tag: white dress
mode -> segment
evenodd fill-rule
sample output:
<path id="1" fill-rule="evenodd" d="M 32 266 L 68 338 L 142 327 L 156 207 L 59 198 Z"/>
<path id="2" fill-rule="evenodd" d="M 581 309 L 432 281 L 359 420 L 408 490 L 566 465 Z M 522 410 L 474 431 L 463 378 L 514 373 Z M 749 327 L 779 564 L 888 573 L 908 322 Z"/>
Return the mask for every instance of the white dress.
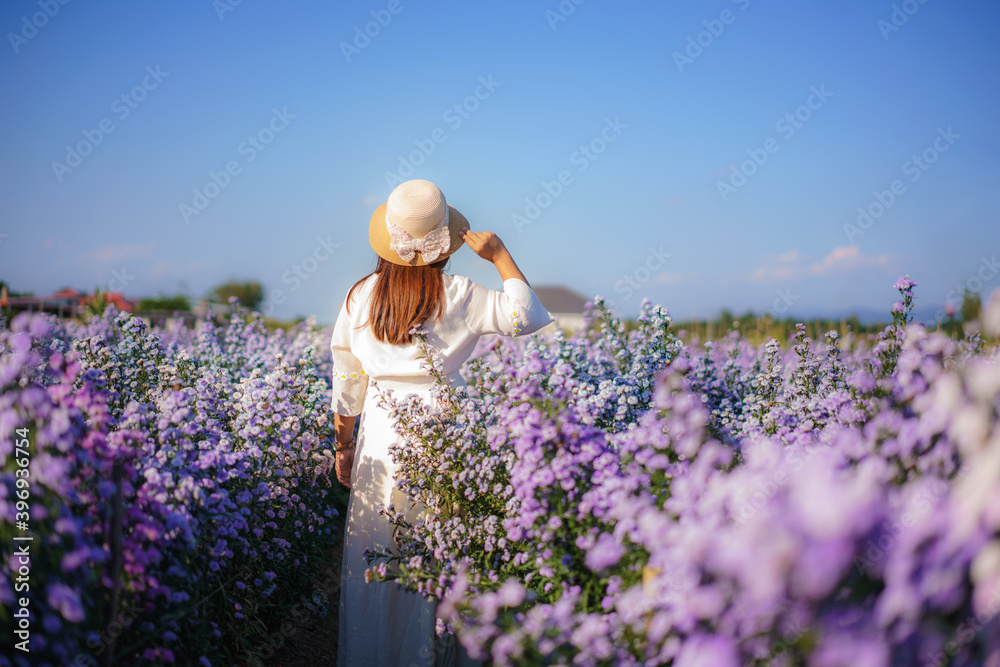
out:
<path id="1" fill-rule="evenodd" d="M 398 397 L 410 393 L 428 397 L 431 381 L 421 365 L 417 344 L 393 345 L 377 341 L 367 323 L 369 301 L 377 276 L 373 275 L 354 291 L 349 314 L 345 298 L 332 336 L 333 374 L 332 410 L 343 416 L 361 415 L 345 531 L 339 612 L 338 666 L 363 667 L 458 665 L 468 660 L 463 650 L 435 639 L 435 605 L 418 594 L 405 592 L 394 583 L 365 583 L 365 548 L 391 545 L 392 529 L 378 508 L 392 504 L 413 523 L 419 512 L 395 486 L 395 467 L 388 448 L 398 438 L 388 413 L 378 405 L 376 390 L 367 391 L 370 377 L 383 390 L 391 388 Z M 480 336 L 487 334 L 511 336 L 532 333 L 553 320 L 529 286 L 519 279 L 506 279 L 502 292 L 489 289 L 461 276 L 443 275 L 445 310 L 436 321 L 425 323 L 429 341 L 442 357 L 444 373 L 461 385 L 460 367 L 470 356 Z"/>

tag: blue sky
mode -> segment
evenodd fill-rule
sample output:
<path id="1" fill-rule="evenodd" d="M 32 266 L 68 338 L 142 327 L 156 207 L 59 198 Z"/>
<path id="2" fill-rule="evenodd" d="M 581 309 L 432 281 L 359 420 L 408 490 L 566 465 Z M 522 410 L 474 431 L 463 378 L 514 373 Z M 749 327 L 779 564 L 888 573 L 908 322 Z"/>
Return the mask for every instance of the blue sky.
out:
<path id="1" fill-rule="evenodd" d="M 5 94 L 0 110 L 0 277 L 19 290 L 45 294 L 62 287 L 122 289 L 130 297 L 183 292 L 197 299 L 226 279 L 260 280 L 272 298 L 268 307 L 277 318 L 310 314 L 331 323 L 348 288 L 375 264 L 367 239 L 368 218 L 400 179 L 433 180 L 475 228 L 497 231 L 533 285 L 564 284 L 588 296 L 603 294 L 627 314 L 635 313 L 643 296 L 663 304 L 678 318 L 716 314 L 721 309 L 808 315 L 889 310 L 895 278 L 906 272 L 917 281 L 918 303 L 932 313 L 966 285 L 987 294 L 999 286 L 1000 127 L 997 122 L 1000 5 L 985 0 L 815 3 L 716 0 L 696 3 L 613 2 L 424 2 L 385 0 L 344 3 L 186 0 L 182 2 L 102 3 L 16 0 L 0 7 L 0 76 Z M 466 248 L 453 256 L 449 269 L 495 288 L 501 284 L 493 269 Z"/>

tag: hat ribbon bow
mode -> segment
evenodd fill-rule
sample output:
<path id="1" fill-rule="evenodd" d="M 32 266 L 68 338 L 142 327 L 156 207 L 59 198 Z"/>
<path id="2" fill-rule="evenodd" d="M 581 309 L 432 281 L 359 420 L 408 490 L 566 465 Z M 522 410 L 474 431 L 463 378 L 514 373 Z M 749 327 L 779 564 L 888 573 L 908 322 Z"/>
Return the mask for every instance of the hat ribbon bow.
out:
<path id="1" fill-rule="evenodd" d="M 392 222 L 386 214 L 386 223 L 390 238 L 390 244 L 389 249 L 394 252 L 405 262 L 411 262 L 415 256 L 415 252 L 420 252 L 425 263 L 429 264 L 434 262 L 451 248 L 451 236 L 448 224 L 449 218 L 449 209 L 445 206 L 445 215 L 436 227 L 421 238 L 415 240 L 406 230 Z"/>

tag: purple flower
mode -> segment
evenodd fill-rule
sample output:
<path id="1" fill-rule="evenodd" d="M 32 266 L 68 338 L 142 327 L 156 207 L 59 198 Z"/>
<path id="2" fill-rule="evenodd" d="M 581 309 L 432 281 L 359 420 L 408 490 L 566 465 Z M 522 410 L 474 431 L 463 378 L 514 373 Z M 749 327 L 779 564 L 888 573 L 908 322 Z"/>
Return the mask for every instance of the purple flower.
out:
<path id="1" fill-rule="evenodd" d="M 624 547 L 615 540 L 614 536 L 607 534 L 602 534 L 594 545 L 587 552 L 585 559 L 586 565 L 593 571 L 598 572 L 617 564 L 625 552 Z"/>
<path id="2" fill-rule="evenodd" d="M 401 437 L 391 448 L 399 492 L 433 510 L 419 519 L 390 507 L 379 515 L 394 532 L 406 573 L 397 571 L 389 548 L 370 553 L 370 576 L 440 600 L 441 632 L 454 629 L 471 654 L 509 665 L 541 654 L 573 664 L 748 664 L 781 660 L 828 664 L 912 664 L 953 643 L 956 662 L 973 663 L 1000 654 L 992 625 L 959 624 L 991 609 L 998 579 L 992 538 L 1000 532 L 996 503 L 997 352 L 988 336 L 963 340 L 905 325 L 915 284 L 904 275 L 894 323 L 875 335 L 795 329 L 789 341 L 768 340 L 766 327 L 691 345 L 676 339 L 667 312 L 644 301 L 629 327 L 595 298 L 579 335 L 483 343 L 478 361 L 461 369 L 468 386 L 436 387 L 434 407 L 415 397 L 393 402 Z M 255 624 L 274 601 L 307 594 L 302 587 L 338 526 L 329 496 L 329 362 L 322 334 L 306 325 L 290 333 L 268 333 L 258 318 L 165 331 L 113 312 L 83 325 L 28 315 L 0 325 L 0 451 L 10 457 L 15 428 L 33 427 L 31 522 L 55 558 L 31 563 L 47 593 L 38 610 L 45 641 L 35 658 L 55 664 L 83 650 L 84 639 L 67 617 L 82 615 L 82 600 L 105 599 L 106 579 L 81 577 L 84 567 L 106 568 L 112 467 L 120 465 L 127 531 L 122 540 L 124 575 L 140 614 L 136 631 L 165 640 L 196 634 L 198 622 L 175 612 L 214 593 L 219 580 L 189 571 L 189 562 L 231 569 L 237 590 L 263 586 L 251 607 L 234 606 L 235 617 Z M 155 646 L 146 651 L 147 662 L 205 665 L 225 648 L 175 642 L 176 654 Z M 14 476 L 0 474 L 0 512 L 13 521 Z M 14 561 L 2 560 L 0 600 L 11 601 Z M 209 622 L 213 636 L 227 642 L 217 623 Z M 261 561 L 276 568 L 256 578 Z"/>
<path id="3" fill-rule="evenodd" d="M 742 664 L 737 655 L 733 640 L 727 637 L 717 636 L 709 636 L 698 634 L 687 640 L 684 644 L 674 664 L 678 667 L 698 667 L 709 665 L 716 667 L 737 667 Z"/>
<path id="4" fill-rule="evenodd" d="M 63 618 L 72 623 L 79 623 L 84 619 L 85 613 L 78 593 L 71 588 L 61 583 L 56 582 L 51 584 L 47 588 L 47 601 L 50 606 L 61 614 Z"/>

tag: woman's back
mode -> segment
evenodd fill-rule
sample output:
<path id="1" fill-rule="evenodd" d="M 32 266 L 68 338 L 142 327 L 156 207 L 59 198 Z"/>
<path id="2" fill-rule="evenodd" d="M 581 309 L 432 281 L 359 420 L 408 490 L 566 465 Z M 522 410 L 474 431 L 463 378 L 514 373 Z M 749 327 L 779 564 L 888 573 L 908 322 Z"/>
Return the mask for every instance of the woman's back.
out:
<path id="1" fill-rule="evenodd" d="M 418 594 L 407 592 L 390 583 L 366 582 L 366 551 L 383 553 L 394 548 L 393 527 L 378 509 L 392 505 L 411 523 L 420 519 L 421 508 L 413 506 L 397 484 L 396 465 L 391 452 L 398 439 L 394 414 L 379 400 L 383 389 L 391 389 L 399 397 L 410 394 L 429 399 L 432 387 L 419 342 L 409 333 L 415 324 L 427 331 L 427 342 L 445 374 L 460 383 L 459 368 L 470 356 L 480 336 L 487 334 L 514 335 L 532 333 L 552 321 L 499 238 L 489 232 L 471 232 L 463 215 L 448 205 L 437 187 L 426 181 L 408 181 L 395 189 L 387 202 L 374 211 L 368 238 L 380 261 L 374 273 L 358 282 L 344 300 L 332 335 L 333 377 L 332 406 L 335 414 L 337 476 L 351 491 L 345 528 L 340 603 L 338 664 L 374 666 L 397 665 L 456 665 L 462 656 L 454 643 L 443 645 L 436 639 L 434 603 Z M 464 277 L 441 273 L 448 256 L 465 244 L 496 267 L 503 281 L 503 291 L 491 290 Z M 354 438 L 355 416 L 362 416 Z M 368 386 L 374 378 L 379 392 Z"/>
<path id="2" fill-rule="evenodd" d="M 471 355 L 480 336 L 488 334 L 511 336 L 532 333 L 553 320 L 524 281 L 514 278 L 504 281 L 503 291 L 491 290 L 465 277 L 444 274 L 442 280 L 444 293 L 442 314 L 435 319 L 425 322 L 423 327 L 428 333 L 428 342 L 442 363 L 442 371 L 456 379 L 459 368 Z M 370 323 L 370 301 L 378 274 L 372 274 L 353 291 L 349 309 L 345 298 L 331 342 L 334 365 L 335 396 L 340 393 L 351 399 L 350 404 L 334 405 L 334 410 L 340 414 L 352 414 L 359 406 L 369 377 L 381 380 L 424 382 L 427 376 L 418 342 L 395 345 L 378 340 Z"/>

